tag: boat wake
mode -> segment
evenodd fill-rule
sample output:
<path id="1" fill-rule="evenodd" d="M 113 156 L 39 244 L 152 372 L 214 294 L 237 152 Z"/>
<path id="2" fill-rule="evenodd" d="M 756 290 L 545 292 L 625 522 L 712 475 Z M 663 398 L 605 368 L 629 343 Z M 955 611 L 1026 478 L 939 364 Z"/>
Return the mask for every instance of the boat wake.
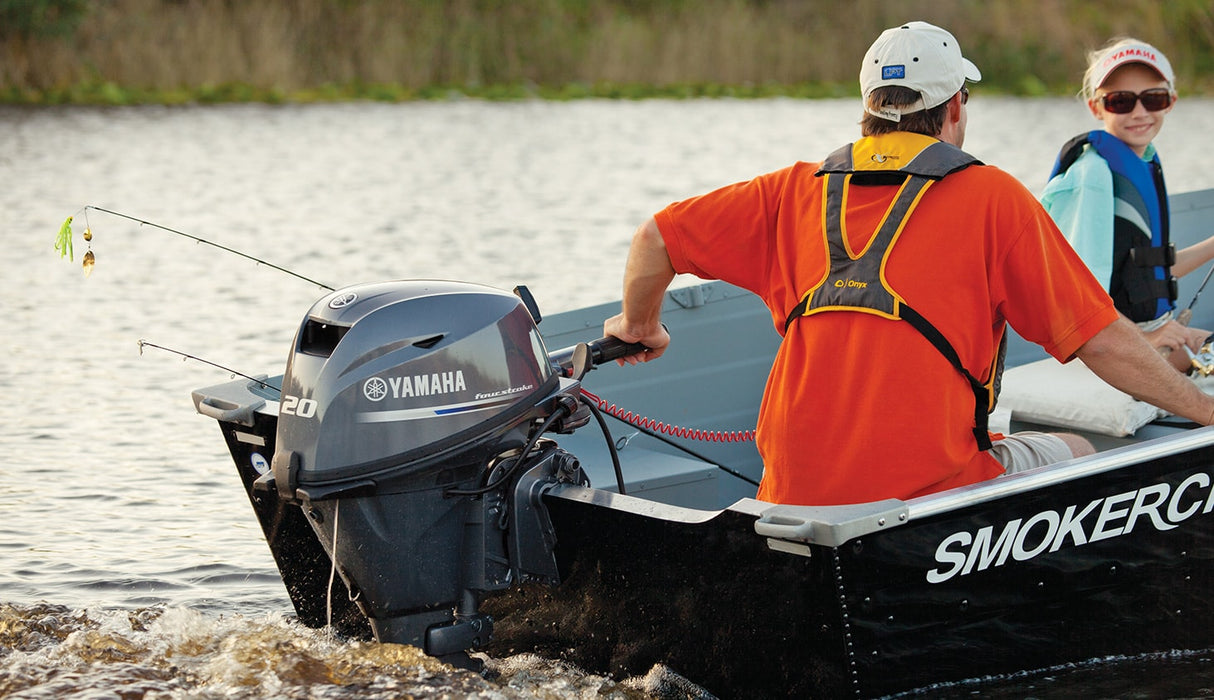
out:
<path id="1" fill-rule="evenodd" d="M 77 610 L 50 604 L 23 605 L 0 603 L 0 697 L 12 699 L 129 697 L 374 699 L 476 697 L 509 699 L 577 697 L 646 698 L 712 698 L 710 694 L 663 667 L 655 667 L 645 676 L 620 681 L 584 673 L 569 664 L 526 654 L 500 659 L 482 657 L 486 669 L 479 674 L 445 665 L 412 646 L 341 640 L 322 630 L 309 629 L 283 615 L 211 617 L 185 607 L 155 607 L 132 610 Z"/>

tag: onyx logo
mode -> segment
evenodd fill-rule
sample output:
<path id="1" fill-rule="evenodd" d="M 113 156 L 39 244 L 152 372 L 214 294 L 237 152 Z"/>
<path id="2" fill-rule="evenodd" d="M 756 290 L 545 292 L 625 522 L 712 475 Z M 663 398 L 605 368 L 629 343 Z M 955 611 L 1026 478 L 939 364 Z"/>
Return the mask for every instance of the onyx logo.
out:
<path id="1" fill-rule="evenodd" d="M 340 309 L 348 306 L 358 299 L 358 295 L 353 292 L 346 292 L 332 298 L 328 304 L 329 308 L 334 309 Z"/>

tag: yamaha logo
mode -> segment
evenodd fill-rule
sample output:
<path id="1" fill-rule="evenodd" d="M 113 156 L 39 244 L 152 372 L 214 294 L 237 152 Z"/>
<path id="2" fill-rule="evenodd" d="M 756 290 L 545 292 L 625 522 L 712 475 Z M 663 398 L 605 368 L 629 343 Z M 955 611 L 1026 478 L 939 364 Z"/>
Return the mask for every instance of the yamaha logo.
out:
<path id="1" fill-rule="evenodd" d="M 378 377 L 373 377 L 365 381 L 363 388 L 364 395 L 369 401 L 377 402 L 385 398 L 388 393 L 388 385 L 386 381 Z"/>
<path id="2" fill-rule="evenodd" d="M 462 370 L 455 370 L 415 375 L 380 377 L 376 376 L 367 379 L 363 385 L 363 394 L 369 401 L 378 402 L 389 397 L 393 399 L 406 399 L 455 393 L 468 390 Z"/>
<path id="3" fill-rule="evenodd" d="M 347 292 L 334 297 L 328 304 L 329 308 L 334 309 L 340 309 L 348 306 L 358 299 L 358 295 L 353 292 Z"/>

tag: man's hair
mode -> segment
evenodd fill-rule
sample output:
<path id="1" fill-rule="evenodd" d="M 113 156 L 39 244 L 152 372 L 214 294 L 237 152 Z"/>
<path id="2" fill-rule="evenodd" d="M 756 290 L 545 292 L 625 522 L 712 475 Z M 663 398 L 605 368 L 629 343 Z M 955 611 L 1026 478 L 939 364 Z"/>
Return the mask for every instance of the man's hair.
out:
<path id="1" fill-rule="evenodd" d="M 865 112 L 861 122 L 862 136 L 869 136 L 900 131 L 912 132 L 935 137 L 941 133 L 946 117 L 949 100 L 935 107 L 902 115 L 901 120 L 896 122 Z M 899 86 L 885 86 L 874 89 L 868 97 L 868 107 L 874 110 L 884 106 L 901 107 L 912 104 L 920 99 L 919 91 Z"/>

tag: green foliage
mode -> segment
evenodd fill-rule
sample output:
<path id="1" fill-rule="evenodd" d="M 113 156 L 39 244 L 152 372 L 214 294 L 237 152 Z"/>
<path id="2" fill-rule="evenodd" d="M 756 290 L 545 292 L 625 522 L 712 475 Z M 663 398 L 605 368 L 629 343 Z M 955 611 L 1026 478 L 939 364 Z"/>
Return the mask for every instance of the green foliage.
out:
<path id="1" fill-rule="evenodd" d="M 615 0 L 93 0 L 0 0 L 0 102 L 118 104 L 250 101 L 433 100 L 464 96 L 488 100 L 676 97 L 833 97 L 857 94 L 856 67 L 865 47 L 882 29 L 912 17 L 949 27 L 983 73 L 981 91 L 1028 95 L 1072 94 L 1078 87 L 1086 52 L 1117 34 L 1132 34 L 1161 47 L 1176 67 L 1178 88 L 1185 94 L 1214 92 L 1214 3 L 1209 0 L 902 0 Z"/>
<path id="2" fill-rule="evenodd" d="M 86 0 L 0 0 L 0 39 L 15 37 L 26 38 L 63 38 L 70 37 L 83 19 L 88 9 Z"/>

